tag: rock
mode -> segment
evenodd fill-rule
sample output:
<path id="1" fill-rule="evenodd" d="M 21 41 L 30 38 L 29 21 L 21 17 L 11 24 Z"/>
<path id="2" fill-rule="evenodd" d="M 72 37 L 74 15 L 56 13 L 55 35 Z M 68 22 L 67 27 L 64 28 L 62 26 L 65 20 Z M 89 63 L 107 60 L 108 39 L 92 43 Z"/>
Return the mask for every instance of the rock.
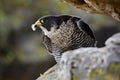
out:
<path id="1" fill-rule="evenodd" d="M 120 0 L 61 0 L 72 5 L 78 8 L 86 11 L 90 13 L 93 13 L 106 14 L 111 16 L 115 19 L 119 21 L 120 21 L 120 10 L 119 6 L 120 4 Z"/>
<path id="2" fill-rule="evenodd" d="M 81 48 L 63 53 L 60 63 L 58 63 L 53 67 L 37 79 L 38 80 L 90 80 L 92 77 L 92 80 L 119 80 L 120 78 L 120 60 L 120 33 L 117 33 L 111 37 L 105 42 L 106 46 L 101 48 L 94 47 L 82 48 Z M 118 73 L 116 79 L 111 79 L 114 77 L 113 75 L 114 69 L 115 71 L 116 69 L 115 73 Z M 117 68 L 119 70 L 116 70 Z M 112 69 L 112 73 L 111 71 Z"/>

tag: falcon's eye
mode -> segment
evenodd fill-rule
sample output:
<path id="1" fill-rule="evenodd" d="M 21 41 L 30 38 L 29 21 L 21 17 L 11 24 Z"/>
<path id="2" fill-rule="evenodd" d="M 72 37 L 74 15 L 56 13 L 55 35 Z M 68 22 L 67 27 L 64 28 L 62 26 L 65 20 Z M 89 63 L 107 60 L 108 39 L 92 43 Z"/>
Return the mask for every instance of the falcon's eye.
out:
<path id="1" fill-rule="evenodd" d="M 45 22 L 44 18 L 43 20 L 42 18 L 40 21 L 41 24 Z"/>

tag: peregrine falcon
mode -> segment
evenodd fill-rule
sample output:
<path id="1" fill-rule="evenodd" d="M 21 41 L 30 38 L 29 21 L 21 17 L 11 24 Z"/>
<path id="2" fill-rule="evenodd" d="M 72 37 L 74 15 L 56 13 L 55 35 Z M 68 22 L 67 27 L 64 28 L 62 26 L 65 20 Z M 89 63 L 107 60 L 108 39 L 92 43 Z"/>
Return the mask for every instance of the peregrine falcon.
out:
<path id="1" fill-rule="evenodd" d="M 95 38 L 93 33 L 89 26 L 80 18 L 75 16 L 69 15 L 49 15 L 51 16 L 46 16 L 42 17 L 35 22 L 36 23 L 32 25 L 32 28 L 35 32 L 36 28 L 37 27 L 38 27 L 42 30 L 43 34 L 43 42 L 49 53 L 53 55 L 58 63 L 63 52 L 67 51 L 72 50 L 83 47 L 90 47 L 94 46 L 95 42 Z"/>

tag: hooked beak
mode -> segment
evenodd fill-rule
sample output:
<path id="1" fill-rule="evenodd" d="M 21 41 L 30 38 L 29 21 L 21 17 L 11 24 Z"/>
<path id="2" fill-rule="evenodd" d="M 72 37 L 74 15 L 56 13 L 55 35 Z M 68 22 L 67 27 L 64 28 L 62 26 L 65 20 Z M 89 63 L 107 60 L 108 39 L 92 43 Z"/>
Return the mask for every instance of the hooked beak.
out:
<path id="1" fill-rule="evenodd" d="M 36 31 L 36 28 L 41 26 L 41 24 L 38 20 L 34 25 L 33 23 L 31 27 L 33 31 Z"/>
<path id="2" fill-rule="evenodd" d="M 32 24 L 32 26 L 31 27 L 33 31 L 36 31 L 36 26 L 37 28 L 36 24 Z"/>

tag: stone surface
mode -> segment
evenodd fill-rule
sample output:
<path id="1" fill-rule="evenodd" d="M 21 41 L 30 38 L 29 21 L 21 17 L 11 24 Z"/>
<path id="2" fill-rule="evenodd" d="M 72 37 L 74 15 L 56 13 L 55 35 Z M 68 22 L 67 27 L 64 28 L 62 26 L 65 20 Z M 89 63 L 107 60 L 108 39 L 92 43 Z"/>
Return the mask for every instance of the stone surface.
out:
<path id="1" fill-rule="evenodd" d="M 116 63 L 114 64 L 119 63 L 120 63 L 120 33 L 118 33 L 116 34 L 111 37 L 105 42 L 106 46 L 101 48 L 93 47 L 86 48 L 82 48 L 70 51 L 68 51 L 64 53 L 63 53 L 60 63 L 58 63 L 53 67 L 37 79 L 38 80 L 72 80 L 70 79 L 77 80 L 90 80 L 90 78 L 93 72 L 96 72 L 99 74 L 103 76 L 104 75 L 104 71 L 107 71 L 108 67 L 110 67 L 110 65 Z M 96 73 L 95 74 L 95 78 L 101 78 L 98 80 L 106 80 L 106 76 L 105 79 L 102 79 L 103 78 L 102 77 L 98 77 L 98 76 L 96 77 Z M 118 80 L 120 79 L 118 76 L 118 79 L 114 79 L 114 80 Z M 108 79 L 111 80 L 113 79 Z M 120 74 L 119 75 L 120 77 Z"/>
<path id="2" fill-rule="evenodd" d="M 106 14 L 111 16 L 115 19 L 119 21 L 120 21 L 120 9 L 119 4 L 120 6 L 120 0 L 61 0 L 68 3 L 78 8 L 86 11 L 90 13 L 93 13 Z"/>

